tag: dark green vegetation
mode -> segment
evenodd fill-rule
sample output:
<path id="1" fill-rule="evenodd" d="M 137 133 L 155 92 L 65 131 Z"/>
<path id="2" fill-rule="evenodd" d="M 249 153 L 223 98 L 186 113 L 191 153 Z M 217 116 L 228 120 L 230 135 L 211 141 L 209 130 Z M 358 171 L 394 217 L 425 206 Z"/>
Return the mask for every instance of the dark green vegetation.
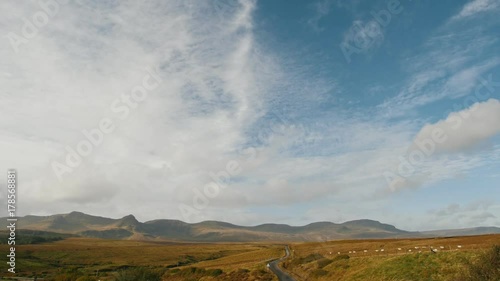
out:
<path id="1" fill-rule="evenodd" d="M 457 278 L 457 281 L 472 281 L 495 280 L 500 280 L 500 245 L 495 245 L 489 250 L 485 252 L 478 256 L 475 260 L 466 262 L 466 266 L 464 270 L 464 274 Z"/>
<path id="2" fill-rule="evenodd" d="M 16 245 L 38 244 L 43 243 L 58 241 L 70 237 L 74 237 L 74 235 L 57 233 L 52 232 L 42 231 L 28 230 L 22 229 L 16 231 L 16 239 L 15 241 Z M 0 244 L 7 244 L 9 235 L 9 231 L 0 231 Z"/>

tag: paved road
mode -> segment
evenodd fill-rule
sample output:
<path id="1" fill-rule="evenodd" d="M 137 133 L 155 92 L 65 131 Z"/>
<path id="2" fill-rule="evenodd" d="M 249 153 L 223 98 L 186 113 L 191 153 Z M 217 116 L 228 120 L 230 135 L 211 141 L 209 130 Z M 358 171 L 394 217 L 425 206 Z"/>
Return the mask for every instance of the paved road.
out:
<path id="1" fill-rule="evenodd" d="M 291 276 L 286 273 L 280 268 L 278 264 L 282 261 L 288 258 L 290 254 L 288 246 L 286 246 L 285 251 L 286 251 L 286 255 L 284 257 L 277 260 L 275 260 L 269 263 L 269 267 L 272 272 L 276 275 L 280 281 L 296 281 Z"/>

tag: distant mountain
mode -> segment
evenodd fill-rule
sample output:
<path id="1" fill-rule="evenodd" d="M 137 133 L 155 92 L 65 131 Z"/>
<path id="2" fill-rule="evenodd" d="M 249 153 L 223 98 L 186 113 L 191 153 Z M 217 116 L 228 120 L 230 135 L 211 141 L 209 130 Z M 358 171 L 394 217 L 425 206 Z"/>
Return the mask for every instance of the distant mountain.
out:
<path id="1" fill-rule="evenodd" d="M 18 219 L 18 229 L 24 229 L 62 233 L 91 237 L 109 239 L 153 240 L 164 241 L 208 242 L 240 242 L 263 241 L 285 241 L 289 242 L 312 241 L 321 241 L 341 239 L 397 238 L 412 237 L 472 235 L 478 234 L 500 233 L 500 229 L 495 227 L 423 232 L 410 232 L 398 229 L 391 225 L 372 220 L 360 220 L 350 221 L 338 224 L 330 222 L 317 222 L 302 226 L 292 226 L 284 224 L 274 224 L 270 223 L 249 227 L 236 225 L 224 222 L 214 221 L 206 221 L 198 223 L 187 223 L 177 220 L 162 219 L 149 221 L 143 223 L 138 221 L 132 214 L 119 219 L 114 219 L 89 215 L 79 212 L 70 212 L 72 213 L 47 216 L 26 216 Z M 4 217 L 0 222 L 4 228 L 6 221 Z"/>
<path id="2" fill-rule="evenodd" d="M 500 228 L 498 227 L 475 227 L 475 228 L 453 229 L 441 230 L 429 231 L 425 231 L 421 232 L 423 235 L 435 237 L 436 236 L 442 237 L 455 236 L 468 236 L 472 235 L 493 234 L 500 234 Z"/>

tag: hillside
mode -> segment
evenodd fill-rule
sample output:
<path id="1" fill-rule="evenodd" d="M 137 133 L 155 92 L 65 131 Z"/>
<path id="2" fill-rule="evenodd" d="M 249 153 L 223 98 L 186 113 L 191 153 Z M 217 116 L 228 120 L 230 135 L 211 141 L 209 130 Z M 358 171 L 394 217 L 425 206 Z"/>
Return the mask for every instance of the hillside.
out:
<path id="1" fill-rule="evenodd" d="M 254 226 L 240 226 L 224 222 L 214 221 L 206 221 L 198 223 L 187 223 L 177 220 L 162 219 L 143 222 L 139 222 L 132 214 L 119 219 L 114 219 L 89 215 L 79 212 L 70 212 L 72 213 L 47 216 L 27 216 L 19 219 L 18 228 L 80 235 L 80 236 L 110 239 L 146 240 L 157 241 L 220 242 L 282 241 L 291 242 L 321 241 L 345 239 L 396 238 L 436 236 L 447 236 L 454 233 L 458 235 L 469 235 L 491 233 L 500 233 L 500 229 L 493 227 L 451 231 L 451 230 L 419 233 L 401 230 L 391 225 L 372 220 L 362 220 L 350 221 L 338 224 L 330 222 L 317 222 L 302 226 L 292 226 L 284 224 L 265 224 Z M 2 223 L 5 224 L 6 220 L 2 218 Z"/>

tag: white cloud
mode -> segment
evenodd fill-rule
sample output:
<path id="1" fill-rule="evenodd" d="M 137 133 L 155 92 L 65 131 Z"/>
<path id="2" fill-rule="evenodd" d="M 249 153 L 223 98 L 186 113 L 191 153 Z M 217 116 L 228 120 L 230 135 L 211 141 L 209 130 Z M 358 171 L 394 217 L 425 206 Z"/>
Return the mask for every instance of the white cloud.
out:
<path id="1" fill-rule="evenodd" d="M 3 86 L 0 108 L 5 116 L 0 121 L 1 153 L 5 157 L 0 168 L 17 168 L 24 184 L 20 190 L 20 208 L 25 213 L 67 212 L 76 209 L 84 211 L 106 209 L 98 206 L 102 200 L 117 206 L 136 206 L 136 210 L 124 210 L 128 213 L 135 212 L 140 217 L 152 218 L 159 205 L 166 206 L 161 217 L 177 216 L 176 190 L 202 186 L 206 179 L 206 172 L 224 166 L 243 145 L 246 132 L 264 110 L 261 100 L 273 77 L 274 66 L 253 36 L 252 15 L 256 1 L 242 1 L 233 5 L 214 5 L 215 1 L 158 1 L 140 5 L 133 1 L 122 1 L 111 5 L 96 3 L 60 5 L 60 11 L 39 31 L 38 35 L 19 47 L 19 53 L 15 53 L 6 39 L 0 47 L 0 54 L 4 59 L 0 68 L 0 81 Z M 51 161 L 64 161 L 66 145 L 74 147 L 83 137 L 81 130 L 95 128 L 102 117 L 113 118 L 117 127 L 74 172 L 63 176 L 63 182 L 59 183 L 50 167 Z M 110 109 L 110 103 L 129 91 L 143 79 L 147 67 L 158 66 L 162 84 L 122 122 Z M 37 2 L 9 2 L 3 4 L 0 33 L 14 32 L 22 35 L 22 17 L 31 18 L 40 8 Z M 53 202 L 67 202 L 51 208 Z M 144 206 L 135 203 L 138 197 Z"/>
<path id="2" fill-rule="evenodd" d="M 181 218 L 177 204 L 191 202 L 194 188 L 202 188 L 212 180 L 208 173 L 224 170 L 229 161 L 238 160 L 243 171 L 196 219 L 218 219 L 245 224 L 285 217 L 293 224 L 301 205 L 307 205 L 309 215 L 328 209 L 330 202 L 342 203 L 344 212 L 331 219 L 361 218 L 367 210 L 375 212 L 388 195 L 373 197 L 387 186 L 381 174 L 396 164 L 398 156 L 405 153 L 421 120 L 387 123 L 372 112 L 355 112 L 335 109 L 326 114 L 314 110 L 339 89 L 332 77 L 322 78 L 316 65 L 294 65 L 296 58 L 281 49 L 277 56 L 261 46 L 253 16 L 257 1 L 156 1 L 140 4 L 131 0 L 107 5 L 90 0 L 86 5 L 68 4 L 32 39 L 15 54 L 6 40 L 0 47 L 0 55 L 3 59 L 0 65 L 0 108 L 4 116 L 0 120 L 0 153 L 3 157 L 0 169 L 17 168 L 21 179 L 19 209 L 21 214 L 52 214 L 76 210 L 116 217 L 132 213 L 142 220 L 158 218 Z M 117 127 L 75 172 L 66 175 L 62 183 L 58 183 L 50 166 L 51 160 L 63 161 L 66 146 L 73 146 L 83 138 L 81 130 L 94 128 L 102 117 L 116 118 Z M 157 66 L 163 83 L 121 123 L 110 110 L 110 103 L 142 81 L 146 67 Z M 483 154 L 475 157 L 436 161 L 421 169 L 416 182 L 424 184 L 466 172 L 484 163 Z M 11 2 L 3 3 L 0 20 L 0 33 L 21 32 L 22 17 L 30 17 L 40 9 L 37 2 Z M 291 117 L 275 130 L 267 130 L 278 122 L 267 122 L 262 116 L 288 105 Z M 471 68 L 449 81 L 450 90 L 466 87 L 461 81 L 468 81 L 486 70 Z M 364 40 L 382 39 L 384 35 L 369 29 L 361 32 L 360 38 L 346 36 L 368 48 L 377 48 L 377 42 L 366 45 Z M 418 90 L 440 71 L 418 75 L 411 90 Z M 283 215 L 249 212 L 251 208 L 285 210 Z M 242 151 L 253 145 L 258 151 L 254 159 L 248 161 Z M 318 6 L 318 13 L 326 15 L 329 6 Z M 448 59 L 437 54 L 432 57 L 444 63 Z M 293 118 L 300 114 L 307 115 L 304 122 Z M 253 139 L 266 129 L 259 142 Z"/>
<path id="3" fill-rule="evenodd" d="M 464 6 L 458 15 L 457 15 L 452 19 L 461 19 L 479 14 L 480 13 L 494 10 L 500 7 L 500 2 L 496 0 L 473 0 L 468 3 L 464 5 Z"/>
<path id="4" fill-rule="evenodd" d="M 489 101 L 477 103 L 466 109 L 459 112 L 452 113 L 445 119 L 433 124 L 429 124 L 423 127 L 417 135 L 414 142 L 421 143 L 435 138 L 433 134 L 437 134 L 442 135 L 443 142 L 440 143 L 432 141 L 436 144 L 436 152 L 464 152 L 482 143 L 492 137 L 500 133 L 500 101 L 496 99 L 487 100 Z"/>

